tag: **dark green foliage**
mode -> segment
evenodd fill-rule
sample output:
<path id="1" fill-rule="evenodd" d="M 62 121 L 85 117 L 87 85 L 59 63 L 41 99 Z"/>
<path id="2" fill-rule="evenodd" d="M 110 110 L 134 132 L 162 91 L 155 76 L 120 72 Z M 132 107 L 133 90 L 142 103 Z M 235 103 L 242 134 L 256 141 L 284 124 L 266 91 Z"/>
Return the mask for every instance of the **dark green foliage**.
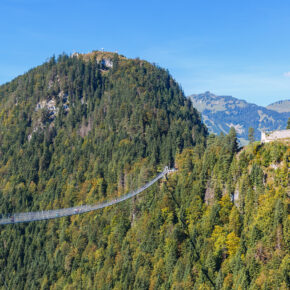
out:
<path id="1" fill-rule="evenodd" d="M 0 88 L 0 207 L 2 213 L 67 207 L 78 204 L 91 204 L 123 194 L 144 184 L 166 165 L 176 165 L 178 171 L 146 190 L 143 194 L 125 202 L 96 212 L 48 221 L 4 226 L 0 230 L 0 288 L 18 289 L 210 289 L 214 283 L 217 289 L 276 288 L 286 289 L 289 242 L 287 236 L 289 229 L 286 204 L 287 172 L 289 150 L 282 144 L 253 145 L 238 153 L 236 133 L 233 128 L 228 136 L 207 136 L 206 131 L 197 113 L 168 72 L 141 60 L 128 60 L 115 54 L 94 53 L 72 57 L 63 55 L 40 66 Z M 102 58 L 111 60 L 114 68 L 108 68 Z M 47 104 L 51 99 L 57 108 L 54 112 Z"/>
<path id="2" fill-rule="evenodd" d="M 253 143 L 255 140 L 254 128 L 252 127 L 251 126 L 248 130 L 248 139 L 250 143 Z"/>

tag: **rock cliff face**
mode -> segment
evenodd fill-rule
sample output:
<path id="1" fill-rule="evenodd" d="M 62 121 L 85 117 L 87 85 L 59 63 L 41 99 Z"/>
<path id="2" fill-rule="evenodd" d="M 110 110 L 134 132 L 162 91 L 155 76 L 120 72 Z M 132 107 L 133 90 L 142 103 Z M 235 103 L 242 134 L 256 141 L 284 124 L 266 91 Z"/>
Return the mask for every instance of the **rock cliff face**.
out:
<path id="1" fill-rule="evenodd" d="M 286 109 L 275 110 L 266 108 L 255 104 L 247 103 L 246 101 L 234 98 L 230 96 L 217 96 L 209 92 L 206 92 L 201 94 L 194 94 L 189 96 L 194 106 L 201 114 L 204 122 L 212 133 L 218 134 L 223 133 L 228 134 L 230 127 L 234 127 L 236 130 L 238 138 L 242 145 L 248 143 L 248 128 L 253 127 L 255 131 L 255 136 L 256 140 L 260 140 L 262 131 L 271 131 L 285 129 L 286 127 L 287 121 L 290 114 Z M 269 108 L 278 108 L 278 104 L 285 102 L 281 101 L 269 106 Z"/>

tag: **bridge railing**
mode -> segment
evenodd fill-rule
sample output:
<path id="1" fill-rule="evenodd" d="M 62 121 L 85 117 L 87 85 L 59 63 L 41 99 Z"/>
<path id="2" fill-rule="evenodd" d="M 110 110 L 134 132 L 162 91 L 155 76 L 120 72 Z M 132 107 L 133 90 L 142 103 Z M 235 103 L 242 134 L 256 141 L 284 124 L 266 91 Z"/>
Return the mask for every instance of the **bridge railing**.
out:
<path id="1" fill-rule="evenodd" d="M 139 194 L 160 179 L 169 172 L 173 172 L 166 166 L 163 171 L 160 173 L 153 179 L 140 188 L 122 196 L 108 201 L 105 201 L 95 205 L 88 205 L 76 206 L 69 208 L 62 209 L 41 211 L 35 212 L 27 212 L 11 214 L 6 217 L 2 217 L 0 220 L 0 225 L 17 223 L 44 220 L 74 215 L 92 211 L 110 206 L 119 203 Z"/>

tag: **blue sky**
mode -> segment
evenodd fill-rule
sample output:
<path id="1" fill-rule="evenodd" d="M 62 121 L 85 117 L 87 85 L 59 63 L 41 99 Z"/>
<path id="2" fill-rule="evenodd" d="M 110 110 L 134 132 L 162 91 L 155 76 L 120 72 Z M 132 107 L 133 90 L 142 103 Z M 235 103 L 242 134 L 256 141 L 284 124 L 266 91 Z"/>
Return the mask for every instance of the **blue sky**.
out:
<path id="1" fill-rule="evenodd" d="M 246 0 L 178 1 L 164 0 L 131 1 L 89 0 L 75 1 L 57 0 L 0 0 L 0 33 L 1 37 L 0 52 L 0 85 L 25 72 L 31 68 L 42 63 L 49 57 L 63 52 L 70 53 L 76 51 L 83 53 L 103 48 L 108 51 L 116 51 L 128 57 L 139 57 L 155 63 L 167 69 L 181 85 L 186 95 L 203 92 L 207 90 L 219 95 L 229 95 L 262 105 L 283 99 L 290 99 L 290 40 L 289 36 L 290 26 L 290 1 Z"/>

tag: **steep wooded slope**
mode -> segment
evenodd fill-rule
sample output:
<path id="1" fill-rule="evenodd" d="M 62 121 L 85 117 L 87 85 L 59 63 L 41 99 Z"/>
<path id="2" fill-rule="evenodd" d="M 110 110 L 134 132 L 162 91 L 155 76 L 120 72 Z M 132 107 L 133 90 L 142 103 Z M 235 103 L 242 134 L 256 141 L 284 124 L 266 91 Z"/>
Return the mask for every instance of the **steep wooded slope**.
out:
<path id="1" fill-rule="evenodd" d="M 166 165 L 173 165 L 176 154 L 185 148 L 197 144 L 202 152 L 205 143 L 206 129 L 201 123 L 198 115 L 177 84 L 166 71 L 141 60 L 130 60 L 116 54 L 96 52 L 86 55 L 61 56 L 56 60 L 55 58 L 8 83 L 0 87 L 0 206 L 2 214 L 33 210 L 56 209 L 84 203 L 91 204 L 122 194 L 143 184 L 147 181 Z M 120 221 L 120 231 L 117 240 L 121 242 L 134 221 L 139 204 L 128 202 L 120 206 L 96 215 L 87 215 L 70 219 L 1 228 L 1 273 L 9 287 L 14 288 L 32 287 L 39 288 L 42 282 L 52 286 L 61 276 L 68 284 L 77 270 L 88 273 L 81 261 L 83 255 L 90 259 L 95 257 L 95 252 L 103 243 L 107 244 L 110 224 L 115 219 Z M 64 241 L 66 245 L 65 253 L 54 260 L 54 256 L 63 246 Z M 79 253 L 77 258 L 74 254 L 75 250 Z M 76 229 L 69 228 L 73 223 Z M 86 229 L 81 231 L 83 223 Z M 75 237 L 68 238 L 71 233 Z"/>
<path id="2" fill-rule="evenodd" d="M 97 212 L 49 221 L 0 227 L 0 287 L 15 289 L 137 289 L 257 289 L 286 289 L 289 282 L 289 220 L 287 211 L 290 146 L 278 143 L 262 145 L 254 143 L 239 153 L 234 129 L 226 136 L 206 136 L 206 129 L 201 123 L 197 113 L 168 72 L 141 60 L 129 60 L 115 54 L 96 52 L 88 55 L 61 56 L 0 87 L 0 204 L 2 213 L 58 208 L 99 201 L 122 194 L 145 183 L 165 165 L 176 163 L 178 170 L 137 198 Z"/>

